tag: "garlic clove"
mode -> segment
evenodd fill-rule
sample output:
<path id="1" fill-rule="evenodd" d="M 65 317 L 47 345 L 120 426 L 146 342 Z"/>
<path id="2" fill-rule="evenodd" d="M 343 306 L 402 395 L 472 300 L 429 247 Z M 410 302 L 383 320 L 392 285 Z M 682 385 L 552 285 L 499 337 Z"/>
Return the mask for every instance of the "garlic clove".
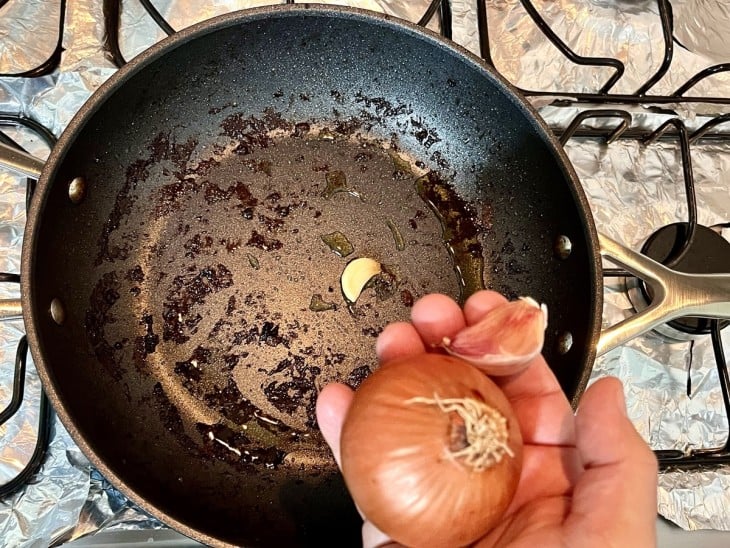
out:
<path id="1" fill-rule="evenodd" d="M 522 370 L 541 352 L 544 342 L 544 335 L 547 325 L 547 308 L 545 304 L 541 304 L 529 297 L 521 297 L 520 299 L 503 304 L 488 312 L 482 320 L 461 330 L 452 338 L 444 337 L 441 346 L 449 353 L 466 361 L 479 368 L 488 374 L 497 376 L 514 374 Z"/>
<path id="2" fill-rule="evenodd" d="M 372 259 L 363 257 L 352 260 L 346 266 L 342 273 L 340 281 L 343 294 L 347 302 L 352 304 L 356 302 L 365 287 L 372 278 L 381 273 L 381 264 Z"/>

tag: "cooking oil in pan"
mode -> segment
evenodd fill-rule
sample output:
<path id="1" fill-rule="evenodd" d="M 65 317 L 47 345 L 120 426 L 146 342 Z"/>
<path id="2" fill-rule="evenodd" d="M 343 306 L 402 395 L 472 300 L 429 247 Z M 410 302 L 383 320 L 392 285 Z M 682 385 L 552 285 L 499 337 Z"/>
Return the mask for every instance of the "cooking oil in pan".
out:
<path id="1" fill-rule="evenodd" d="M 480 218 L 472 211 L 468 203 L 456 193 L 453 188 L 434 172 L 430 172 L 416 179 L 416 187 L 419 195 L 440 221 L 443 241 L 452 259 L 454 268 L 460 288 L 460 298 L 462 302 L 466 297 L 479 290 L 484 289 L 483 274 L 484 266 L 483 249 L 479 236 L 485 231 Z"/>

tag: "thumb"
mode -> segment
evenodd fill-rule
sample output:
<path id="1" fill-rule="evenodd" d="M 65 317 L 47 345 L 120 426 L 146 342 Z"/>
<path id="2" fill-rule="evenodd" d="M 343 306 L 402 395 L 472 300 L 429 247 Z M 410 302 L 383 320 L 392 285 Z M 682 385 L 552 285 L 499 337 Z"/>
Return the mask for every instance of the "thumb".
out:
<path id="1" fill-rule="evenodd" d="M 331 450 L 338 465 L 341 470 L 341 458 L 340 443 L 342 427 L 348 410 L 352 402 L 354 392 L 348 386 L 338 383 L 332 383 L 324 387 L 318 396 L 316 404 L 316 415 L 318 424 L 324 438 Z M 376 528 L 371 522 L 365 521 L 362 530 L 364 548 L 383 548 L 396 545 L 392 543 L 389 537 Z"/>
<path id="2" fill-rule="evenodd" d="M 573 507 L 566 523 L 574 533 L 579 528 L 582 539 L 599 536 L 615 545 L 651 546 L 656 544 L 655 533 L 655 523 L 657 508 L 657 463 L 655 455 L 638 433 L 627 416 L 623 388 L 619 379 L 608 377 L 595 382 L 585 393 L 576 414 L 576 445 L 585 469 L 574 490 Z"/>
<path id="3" fill-rule="evenodd" d="M 333 383 L 325 386 L 319 394 L 316 403 L 316 416 L 318 425 L 326 442 L 330 448 L 337 463 L 341 469 L 340 442 L 342 427 L 348 410 L 351 405 L 354 393 L 348 386 L 338 383 Z"/>

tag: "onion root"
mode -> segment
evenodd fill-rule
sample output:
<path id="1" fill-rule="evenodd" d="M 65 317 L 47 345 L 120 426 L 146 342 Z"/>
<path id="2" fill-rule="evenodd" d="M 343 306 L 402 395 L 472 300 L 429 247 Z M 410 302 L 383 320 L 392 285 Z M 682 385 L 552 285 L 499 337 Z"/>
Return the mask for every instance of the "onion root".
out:
<path id="1" fill-rule="evenodd" d="M 465 431 L 466 445 L 458 450 L 450 448 L 446 451 L 449 458 L 455 460 L 459 460 L 476 472 L 481 472 L 500 462 L 505 456 L 514 457 L 514 453 L 507 443 L 509 437 L 506 418 L 498 411 L 485 403 L 471 398 L 441 398 L 435 393 L 433 398 L 415 397 L 407 400 L 405 404 L 416 404 L 435 405 L 445 414 L 455 413 L 463 422 Z"/>

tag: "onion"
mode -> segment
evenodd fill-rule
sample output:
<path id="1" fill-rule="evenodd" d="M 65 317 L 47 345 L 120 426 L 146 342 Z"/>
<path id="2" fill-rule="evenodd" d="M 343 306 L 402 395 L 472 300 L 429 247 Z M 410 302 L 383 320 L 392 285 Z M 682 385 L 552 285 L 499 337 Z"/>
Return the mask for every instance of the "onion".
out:
<path id="1" fill-rule="evenodd" d="M 459 359 L 441 354 L 422 354 L 389 362 L 369 376 L 356 392 L 342 429 L 341 450 L 343 475 L 355 502 L 369 521 L 396 541 L 407 546 L 461 546 L 477 540 L 498 523 L 512 500 L 520 476 L 522 461 L 522 439 L 518 423 L 506 398 L 499 388 L 479 370 Z"/>

